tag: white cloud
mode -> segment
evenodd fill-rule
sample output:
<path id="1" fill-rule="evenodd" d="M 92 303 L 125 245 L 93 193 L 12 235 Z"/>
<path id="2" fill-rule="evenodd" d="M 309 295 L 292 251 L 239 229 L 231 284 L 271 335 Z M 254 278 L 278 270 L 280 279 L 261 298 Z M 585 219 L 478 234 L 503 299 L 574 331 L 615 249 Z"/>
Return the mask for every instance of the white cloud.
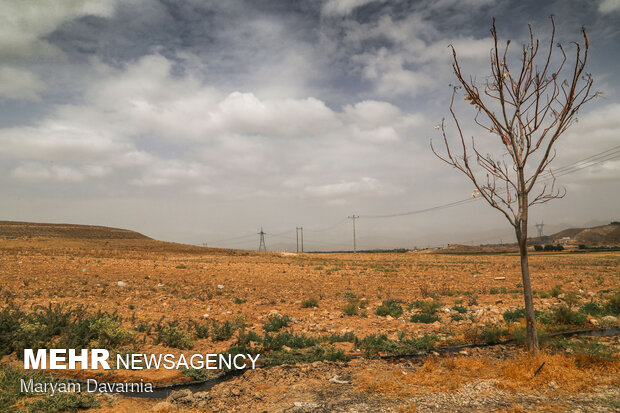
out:
<path id="1" fill-rule="evenodd" d="M 367 4 L 379 1 L 386 1 L 384 0 L 329 0 L 322 6 L 322 14 L 328 16 L 342 16 L 350 14 L 354 9 L 362 6 Z"/>
<path id="2" fill-rule="evenodd" d="M 32 0 L 7 0 L 0 3 L 0 58 L 12 56 L 59 55 L 60 51 L 42 38 L 53 31 L 64 22 L 87 15 L 106 17 L 112 16 L 117 0 L 48 0 L 44 1 Z"/>
<path id="3" fill-rule="evenodd" d="M 106 176 L 111 172 L 109 168 L 104 167 L 100 165 L 82 165 L 78 166 L 66 165 L 45 165 L 39 162 L 27 162 L 20 165 L 11 171 L 11 176 L 19 181 L 28 182 L 42 182 L 46 181 L 67 182 L 75 183 L 84 181 L 90 178 L 100 178 Z"/>
<path id="4" fill-rule="evenodd" d="M 143 173 L 141 177 L 134 179 L 130 182 L 132 185 L 146 187 L 168 186 L 179 184 L 186 184 L 190 182 L 202 183 L 212 173 L 210 167 L 194 162 L 188 162 L 184 160 L 173 159 L 173 160 L 158 161 L 151 164 Z"/>
<path id="5" fill-rule="evenodd" d="M 378 180 L 370 177 L 363 177 L 354 181 L 344 181 L 336 183 L 320 185 L 313 185 L 305 187 L 305 192 L 310 195 L 320 197 L 338 197 L 354 195 L 369 195 L 381 193 L 383 189 L 383 187 Z"/>
<path id="6" fill-rule="evenodd" d="M 598 9 L 600 13 L 607 14 L 611 13 L 618 12 L 620 11 L 620 0 L 602 0 L 600 4 Z"/>

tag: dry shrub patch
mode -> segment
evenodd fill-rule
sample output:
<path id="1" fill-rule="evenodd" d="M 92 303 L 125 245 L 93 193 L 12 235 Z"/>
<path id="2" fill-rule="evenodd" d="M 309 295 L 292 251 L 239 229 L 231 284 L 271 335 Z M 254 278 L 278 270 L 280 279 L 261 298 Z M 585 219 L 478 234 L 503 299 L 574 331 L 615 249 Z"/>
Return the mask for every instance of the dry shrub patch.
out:
<path id="1" fill-rule="evenodd" d="M 560 354 L 552 354 L 542 351 L 535 355 L 522 352 L 511 358 L 503 360 L 491 360 L 483 358 L 461 356 L 441 358 L 430 357 L 420 366 L 411 371 L 394 366 L 378 368 L 371 366 L 362 373 L 357 381 L 357 391 L 381 393 L 389 396 L 404 397 L 408 395 L 430 392 L 453 392 L 469 382 L 481 380 L 493 380 L 499 389 L 512 392 L 535 392 L 548 388 L 552 381 L 559 387 L 553 391 L 564 394 L 588 390 L 597 386 L 620 386 L 620 360 L 603 360 L 591 358 L 587 363 L 583 363 L 584 356 Z M 535 377 L 534 372 L 544 363 L 546 363 Z"/>

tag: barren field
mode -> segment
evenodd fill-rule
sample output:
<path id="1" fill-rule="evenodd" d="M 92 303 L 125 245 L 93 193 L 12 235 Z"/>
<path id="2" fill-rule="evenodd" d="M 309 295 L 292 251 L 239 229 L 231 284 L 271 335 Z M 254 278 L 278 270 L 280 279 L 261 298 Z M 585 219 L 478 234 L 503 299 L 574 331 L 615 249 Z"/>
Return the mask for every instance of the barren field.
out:
<path id="1" fill-rule="evenodd" d="M 28 314 L 72 314 L 68 318 L 97 314 L 106 321 L 106 334 L 91 331 L 90 345 L 114 342 L 118 351 L 186 354 L 227 351 L 235 346 L 260 352 L 263 368 L 247 372 L 212 388 L 208 393 L 173 394 L 167 401 L 95 396 L 98 411 L 363 411 L 616 411 L 620 408 L 618 336 L 595 338 L 558 338 L 546 341 L 539 356 L 526 355 L 518 343 L 523 336 L 521 280 L 518 255 L 511 253 L 466 253 L 444 254 L 427 252 L 359 254 L 321 254 L 265 253 L 210 249 L 143 239 L 78 239 L 16 236 L 0 239 L 0 308 L 6 319 L 27 319 Z M 540 312 L 540 329 L 546 333 L 577 328 L 617 326 L 620 277 L 620 252 L 586 253 L 531 253 L 530 262 L 536 307 Z M 161 385 L 205 378 L 189 372 L 115 370 L 111 372 L 67 371 L 65 375 L 81 379 L 94 375 L 104 382 L 142 379 Z M 513 337 L 517 344 L 465 349 L 451 355 L 440 354 L 439 348 L 470 343 L 495 343 Z M 17 347 L 5 340 L 1 367 L 19 366 Z M 40 321 L 13 327 L 31 338 L 41 333 Z M 63 331 L 48 333 L 41 348 L 63 341 Z M 430 356 L 419 360 L 386 356 L 430 352 Z M 543 368 L 534 377 L 534 372 L 545 361 Z M 26 408 L 29 401 L 14 404 Z"/>

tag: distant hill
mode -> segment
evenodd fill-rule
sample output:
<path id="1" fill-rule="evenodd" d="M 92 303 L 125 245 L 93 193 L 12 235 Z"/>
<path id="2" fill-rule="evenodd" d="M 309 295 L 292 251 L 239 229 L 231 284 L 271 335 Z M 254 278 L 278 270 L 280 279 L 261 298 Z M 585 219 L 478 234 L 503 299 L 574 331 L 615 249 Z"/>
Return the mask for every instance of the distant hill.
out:
<path id="1" fill-rule="evenodd" d="M 582 244 L 589 247 L 594 246 L 616 246 L 620 245 L 620 222 L 612 222 L 611 224 L 587 228 L 570 228 L 549 236 L 544 236 L 541 238 L 532 238 L 530 242 L 542 244 L 573 244 L 577 245 Z"/>
<path id="2" fill-rule="evenodd" d="M 149 237 L 134 231 L 122 229 L 100 226 L 65 224 L 38 223 L 7 221 L 0 221 L 0 238 L 29 237 L 44 237 L 59 238 L 82 239 L 150 239 Z"/>

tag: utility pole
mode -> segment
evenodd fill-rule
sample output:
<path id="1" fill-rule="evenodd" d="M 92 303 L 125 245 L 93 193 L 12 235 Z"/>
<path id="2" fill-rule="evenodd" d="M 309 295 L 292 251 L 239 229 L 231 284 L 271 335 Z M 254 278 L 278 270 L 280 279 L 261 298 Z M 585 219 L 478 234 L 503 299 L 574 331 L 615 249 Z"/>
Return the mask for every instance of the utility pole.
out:
<path id="1" fill-rule="evenodd" d="M 539 241 L 542 241 L 543 231 L 544 223 L 542 222 L 538 224 L 536 224 L 536 229 L 537 227 L 538 233 Z"/>
<path id="2" fill-rule="evenodd" d="M 354 262 L 356 262 L 356 235 L 355 222 L 356 218 L 359 218 L 359 216 L 356 216 L 354 213 L 353 215 L 348 217 L 350 219 L 352 219 L 353 227 L 353 240 L 354 258 Z"/>
<path id="3" fill-rule="evenodd" d="M 301 239 L 301 251 L 303 254 L 304 250 L 303 231 L 303 227 L 296 227 L 297 250 L 297 253 L 301 252 L 300 251 L 300 237 Z"/>
<path id="4" fill-rule="evenodd" d="M 266 247 L 264 237 L 266 234 L 263 230 L 262 226 L 261 228 L 261 230 L 258 234 L 260 235 L 259 250 L 260 251 L 266 251 Z"/>

